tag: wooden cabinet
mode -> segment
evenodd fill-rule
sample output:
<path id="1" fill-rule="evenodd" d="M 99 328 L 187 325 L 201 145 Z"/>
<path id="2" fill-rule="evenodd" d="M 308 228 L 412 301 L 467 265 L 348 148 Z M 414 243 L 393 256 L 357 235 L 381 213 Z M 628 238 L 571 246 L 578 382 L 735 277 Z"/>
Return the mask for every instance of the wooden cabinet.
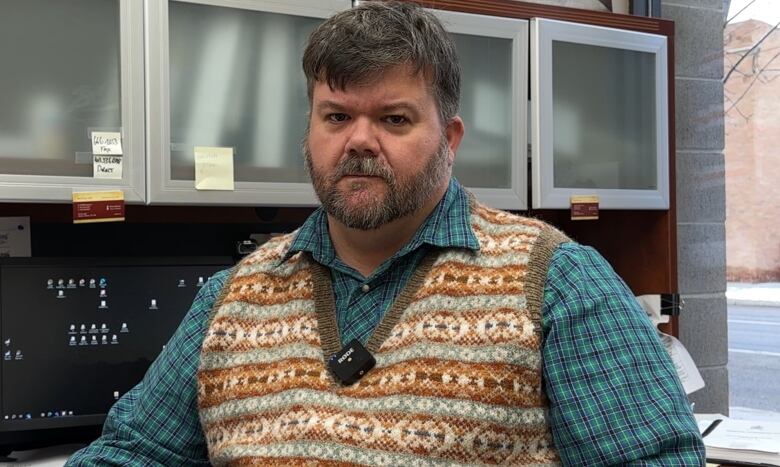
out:
<path id="1" fill-rule="evenodd" d="M 84 47 L 60 37 L 65 50 L 38 64 L 11 55 L 34 39 L 11 36 L 13 21 L 0 17 L 0 56 L 14 61 L 28 83 L 7 82 L 8 70 L 1 71 L 4 108 L 0 108 L 0 197 L 7 202 L 62 202 L 76 189 L 121 188 L 129 202 L 191 206 L 129 206 L 128 223 L 160 224 L 285 224 L 268 231 L 290 230 L 303 220 L 317 202 L 304 171 L 300 145 L 308 107 L 300 59 L 308 31 L 333 12 L 350 7 L 349 0 L 316 1 L 224 0 L 146 0 L 144 13 L 136 0 L 81 0 L 77 3 L 101 5 L 114 25 L 99 35 L 85 24 L 90 39 L 81 38 L 102 58 L 115 53 L 114 62 L 83 59 Z M 673 24 L 669 21 L 503 0 L 433 0 L 419 2 L 438 13 L 455 37 L 464 67 L 462 113 L 468 129 L 455 163 L 455 175 L 485 203 L 546 219 L 580 242 L 599 249 L 636 294 L 677 292 L 674 138 Z M 616 198 L 599 191 L 604 210 L 598 221 L 572 222 L 562 204 L 546 204 L 542 193 L 534 193 L 529 201 L 527 141 L 538 142 L 531 190 L 543 187 L 542 167 L 545 162 L 555 171 L 556 154 L 561 155 L 568 183 L 590 195 L 593 189 L 623 192 Z M 75 153 L 89 152 L 87 132 L 92 127 L 121 128 L 125 152 L 124 178 L 120 181 L 93 180 L 90 165 L 78 165 Z M 197 191 L 193 184 L 195 145 L 233 147 L 236 191 Z M 626 122 L 610 119 L 606 137 L 588 126 L 582 132 L 590 146 L 573 150 L 570 129 L 597 114 L 593 97 L 611 90 L 590 91 L 593 85 L 616 87 L 599 113 L 601 120 L 614 111 Z M 0 204 L 1 215 L 30 215 L 35 222 L 69 223 L 69 206 L 29 206 Z M 527 49 L 531 22 L 536 20 L 539 46 L 547 43 L 549 75 L 536 74 Z M 617 167 L 624 142 L 614 134 L 630 123 L 625 132 L 647 151 L 631 156 L 629 168 Z M 71 23 L 81 17 L 64 10 L 77 2 L 70 0 L 51 0 L 52 8 L 70 24 L 63 36 L 75 36 Z M 45 96 L 60 95 L 74 100 L 70 105 L 56 104 L 58 98 L 25 97 L 25 87 L 45 78 L 53 82 L 39 86 Z M 81 79 L 100 80 L 84 88 L 71 85 L 62 73 L 87 71 Z M 65 134 L 50 129 L 59 127 L 63 108 L 75 126 Z M 537 109 L 530 139 L 527 132 L 528 99 Z M 556 60 L 569 70 L 563 83 L 556 81 Z M 630 191 L 658 192 L 624 204 Z M 594 187 L 576 178 L 590 172 Z M 46 148 L 57 147 L 56 157 L 43 157 Z M 612 43 L 603 43 L 602 28 L 608 28 Z M 564 29 L 543 35 L 552 22 Z M 605 79 L 597 73 L 607 70 L 620 76 Z M 249 206 L 281 206 L 289 209 L 253 209 Z M 560 190 L 553 175 L 547 191 Z M 533 94 L 528 87 L 528 76 L 536 77 Z M 555 106 L 555 87 L 565 99 Z M 97 88 L 110 98 L 96 99 Z M 142 126 L 146 110 L 146 148 Z M 36 15 L 25 14 L 25 21 L 36 21 Z M 39 55 L 46 47 L 29 48 Z M 64 145 L 62 134 L 75 144 Z M 552 138 L 538 130 L 548 127 Z M 141 50 L 145 40 L 146 67 Z M 634 112 L 654 106 L 653 112 Z M 604 151 L 594 141 L 607 143 Z M 212 205 L 233 205 L 214 210 Z"/>
<path id="2" fill-rule="evenodd" d="M 657 196 L 649 195 L 653 200 L 644 204 L 631 201 L 632 208 L 615 204 L 605 192 L 597 192 L 601 197 L 604 210 L 597 221 L 571 221 L 568 205 L 554 204 L 541 209 L 537 203 L 540 194 L 531 193 L 531 208 L 524 213 L 545 220 L 560 228 L 576 241 L 596 248 L 625 280 L 635 294 L 676 293 L 678 289 L 677 278 L 677 254 L 675 186 L 674 87 L 667 84 L 673 82 L 674 70 L 674 24 L 667 20 L 574 9 L 512 0 L 431 0 L 419 2 L 427 7 L 456 12 L 533 21 L 550 20 L 582 27 L 605 28 L 616 33 L 638 33 L 637 37 L 653 36 L 650 52 L 654 57 L 653 83 L 642 91 L 653 98 L 646 100 L 656 106 L 653 114 L 658 119 L 647 123 L 655 126 L 656 136 L 653 151 L 648 157 L 668 167 L 668 173 L 661 167 L 655 167 L 656 188 L 646 192 L 658 191 Z M 536 78 L 540 90 L 528 91 L 532 107 L 536 105 L 537 94 L 544 87 L 552 94 L 553 88 L 550 78 Z M 537 136 L 533 133 L 546 123 L 542 121 L 536 125 L 532 122 L 529 139 L 533 145 Z M 585 94 L 589 92 L 585 85 L 579 89 L 570 90 L 570 94 Z M 538 176 L 531 175 L 531 190 L 537 190 Z M 637 47 L 614 43 L 606 45 L 616 49 Z M 586 105 L 580 111 L 583 119 L 589 117 Z M 575 83 L 579 77 L 576 73 L 566 78 Z M 602 46 L 585 41 L 585 48 Z M 580 37 L 570 39 L 575 45 L 584 40 Z M 534 79 L 535 71 L 532 62 L 529 75 Z M 676 319 L 672 320 L 672 332 L 676 333 Z M 548 137 L 546 142 L 550 148 L 554 148 L 553 142 Z M 533 164 L 531 171 L 541 169 L 540 164 Z M 582 194 L 594 194 L 590 186 Z M 608 53 L 602 60 L 615 60 Z M 537 150 L 545 144 L 544 138 L 539 135 L 541 143 Z M 661 198 L 665 191 L 667 200 Z M 666 89 L 660 86 L 665 81 Z M 625 104 L 636 105 L 636 101 Z M 565 114 L 563 125 L 567 123 Z M 609 200 L 605 207 L 604 200 Z"/>

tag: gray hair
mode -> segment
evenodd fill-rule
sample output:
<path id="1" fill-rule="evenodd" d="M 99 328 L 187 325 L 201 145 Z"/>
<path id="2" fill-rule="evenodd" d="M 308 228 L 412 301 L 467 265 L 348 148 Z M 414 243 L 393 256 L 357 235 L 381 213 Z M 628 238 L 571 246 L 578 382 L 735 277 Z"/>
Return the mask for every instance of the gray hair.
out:
<path id="1" fill-rule="evenodd" d="M 308 98 L 311 104 L 315 82 L 326 82 L 333 89 L 343 90 L 349 85 L 364 84 L 390 68 L 401 65 L 409 65 L 415 74 L 422 72 L 433 92 L 442 125 L 447 125 L 458 112 L 460 93 L 460 68 L 454 42 L 435 16 L 415 3 L 389 2 L 361 2 L 357 7 L 337 13 L 315 29 L 310 36 L 303 58 L 303 70 L 307 79 Z"/>

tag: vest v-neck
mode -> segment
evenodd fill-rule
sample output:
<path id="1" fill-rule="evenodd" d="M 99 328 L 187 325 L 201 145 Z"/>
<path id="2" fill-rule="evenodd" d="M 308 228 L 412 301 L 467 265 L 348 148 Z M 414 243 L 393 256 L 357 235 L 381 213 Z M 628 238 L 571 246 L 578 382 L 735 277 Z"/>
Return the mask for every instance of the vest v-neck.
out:
<path id="1" fill-rule="evenodd" d="M 341 337 L 338 328 L 335 299 L 331 279 L 330 270 L 313 259 L 309 253 L 306 257 L 312 268 L 313 291 L 317 320 L 323 354 L 325 362 L 335 353 L 341 349 Z M 439 253 L 439 249 L 433 249 L 426 254 L 420 262 L 406 284 L 372 332 L 366 344 L 366 349 L 372 353 L 376 353 L 385 341 L 418 290 L 426 277 Z"/>

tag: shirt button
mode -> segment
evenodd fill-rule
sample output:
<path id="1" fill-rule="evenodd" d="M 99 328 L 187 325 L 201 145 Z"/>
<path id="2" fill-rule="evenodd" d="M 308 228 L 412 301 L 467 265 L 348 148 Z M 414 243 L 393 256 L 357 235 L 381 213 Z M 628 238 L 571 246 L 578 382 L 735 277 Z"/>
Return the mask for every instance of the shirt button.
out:
<path id="1" fill-rule="evenodd" d="M 371 287 L 367 284 L 363 284 L 361 288 L 361 290 L 365 293 L 369 292 L 370 288 Z"/>

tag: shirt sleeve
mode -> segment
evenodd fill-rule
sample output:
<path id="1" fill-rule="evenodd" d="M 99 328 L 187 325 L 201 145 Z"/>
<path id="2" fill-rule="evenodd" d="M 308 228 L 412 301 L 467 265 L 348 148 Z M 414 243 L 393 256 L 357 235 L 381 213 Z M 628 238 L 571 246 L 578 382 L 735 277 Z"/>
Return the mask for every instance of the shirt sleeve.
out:
<path id="1" fill-rule="evenodd" d="M 550 419 L 554 441 L 564 465 L 704 466 L 704 447 L 687 399 L 672 363 L 650 321 L 630 290 L 601 255 L 592 248 L 573 243 L 563 243 L 553 254 L 544 293 L 543 318 L 543 373 L 545 389 L 550 402 Z"/>
<path id="2" fill-rule="evenodd" d="M 204 436 L 200 425 L 197 404 L 196 372 L 198 367 L 200 350 L 208 322 L 209 313 L 231 270 L 225 270 L 214 275 L 198 293 L 190 309 L 171 339 L 148 370 L 142 381 L 119 399 L 108 413 L 101 436 L 88 446 L 74 453 L 65 466 L 104 466 L 108 465 L 143 466 L 210 465 Z"/>

